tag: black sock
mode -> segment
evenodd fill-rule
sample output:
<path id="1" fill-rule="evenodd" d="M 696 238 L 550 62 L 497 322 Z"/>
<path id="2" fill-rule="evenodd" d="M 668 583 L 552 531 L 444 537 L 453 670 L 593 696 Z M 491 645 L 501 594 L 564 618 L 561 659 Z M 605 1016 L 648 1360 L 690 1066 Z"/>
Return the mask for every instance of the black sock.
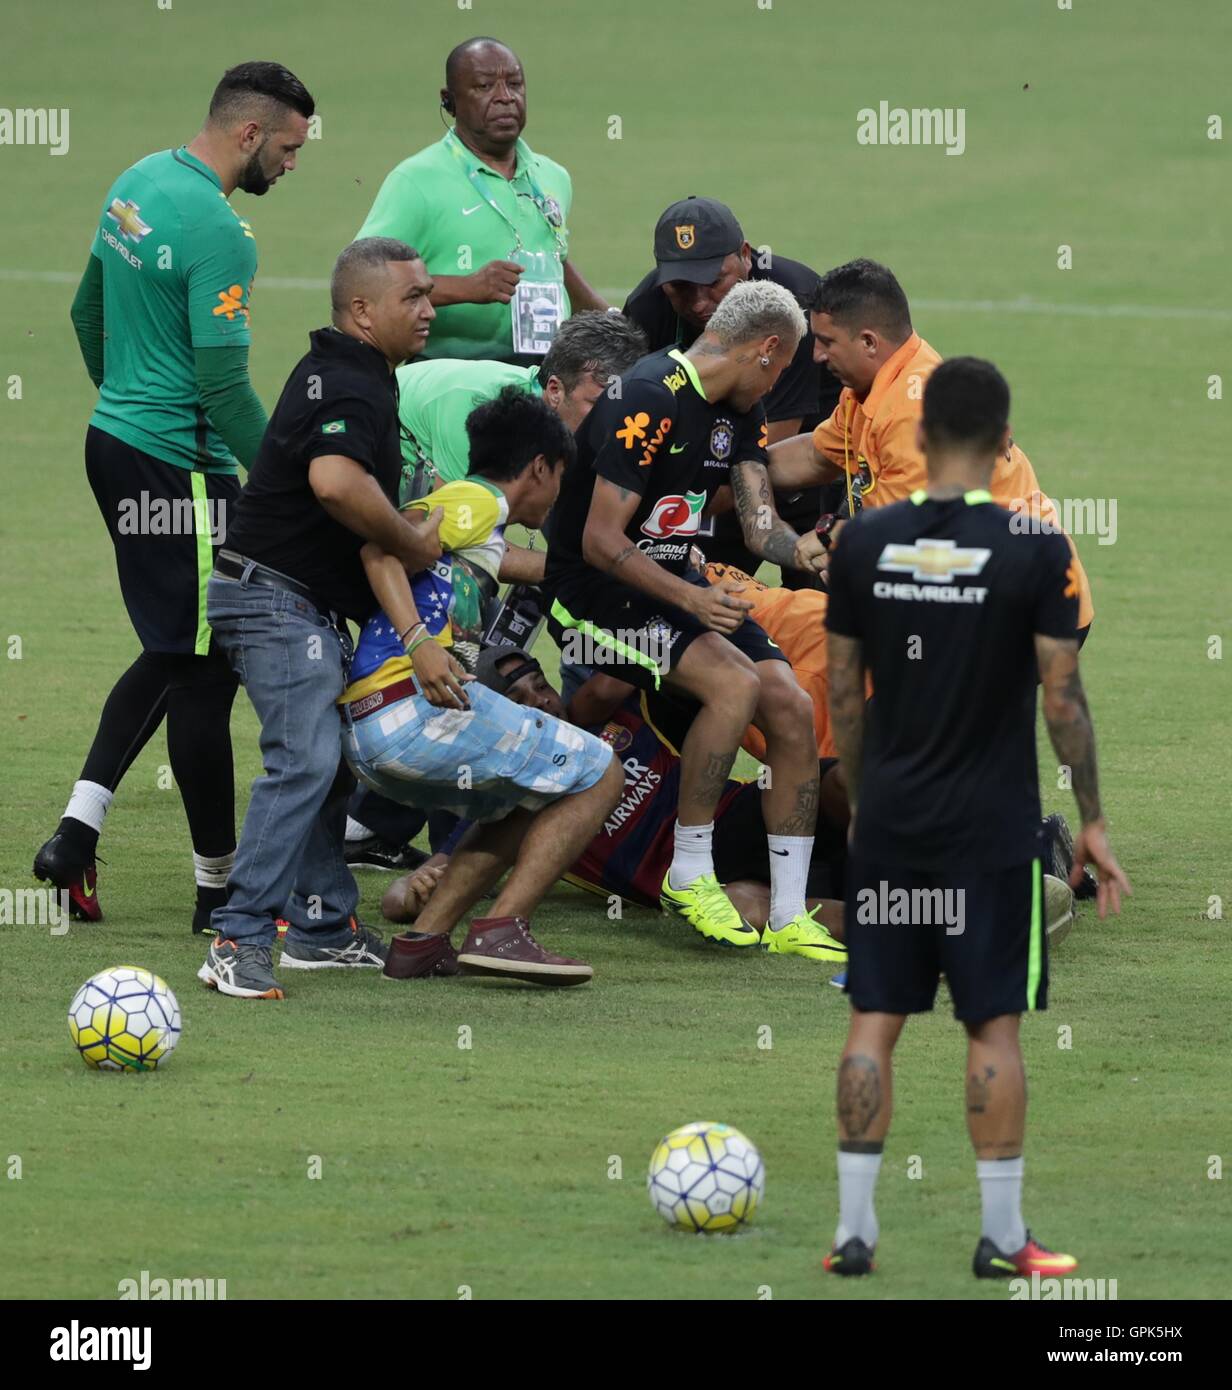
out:
<path id="1" fill-rule="evenodd" d="M 96 783 L 114 792 L 131 764 L 157 729 L 165 714 L 169 671 L 163 654 L 143 652 L 114 685 L 104 705 L 95 737 L 79 779 Z"/>
<path id="2" fill-rule="evenodd" d="M 94 862 L 99 832 L 76 818 L 65 816 L 60 821 L 56 833 L 63 838 L 72 858 L 86 864 Z"/>
<path id="3" fill-rule="evenodd" d="M 167 737 L 169 760 L 183 800 L 195 853 L 214 859 L 230 853 L 236 848 L 233 758 L 230 731 L 230 715 L 238 683 L 221 653 L 214 647 L 208 657 L 178 658 L 181 663 L 167 693 Z"/>

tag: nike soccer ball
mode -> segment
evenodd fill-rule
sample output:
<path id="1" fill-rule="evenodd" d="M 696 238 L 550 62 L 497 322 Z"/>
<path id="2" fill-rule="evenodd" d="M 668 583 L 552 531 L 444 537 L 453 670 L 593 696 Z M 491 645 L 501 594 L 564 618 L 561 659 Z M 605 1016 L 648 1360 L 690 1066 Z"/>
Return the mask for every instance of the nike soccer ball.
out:
<path id="1" fill-rule="evenodd" d="M 177 1045 L 181 1030 L 181 1014 L 177 1000 L 165 981 L 145 968 L 122 966 L 101 971 L 83 984 L 74 997 L 68 1015 L 70 1037 L 88 1067 L 111 1071 L 156 1069 Z"/>
<path id="2" fill-rule="evenodd" d="M 751 1221 L 764 1193 L 764 1165 L 758 1149 L 740 1131 L 721 1123 L 696 1122 L 674 1130 L 659 1143 L 651 1158 L 648 1179 L 649 1196 L 656 1211 L 672 1226 L 695 1232 L 730 1232 Z"/>

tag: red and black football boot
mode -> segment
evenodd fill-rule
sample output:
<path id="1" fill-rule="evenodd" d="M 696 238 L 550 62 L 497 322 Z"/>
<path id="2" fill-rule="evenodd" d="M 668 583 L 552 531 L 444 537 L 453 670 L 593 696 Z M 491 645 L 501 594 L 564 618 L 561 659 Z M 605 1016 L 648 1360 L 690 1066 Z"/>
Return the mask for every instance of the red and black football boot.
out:
<path id="1" fill-rule="evenodd" d="M 973 1259 L 973 1272 L 977 1278 L 1007 1278 L 1030 1275 L 1037 1272 L 1044 1278 L 1071 1274 L 1078 1266 L 1078 1260 L 1072 1255 L 1052 1252 L 1038 1243 L 1027 1229 L 1025 1244 L 1021 1249 L 1010 1254 L 1003 1252 L 988 1237 L 981 1238 Z"/>
<path id="2" fill-rule="evenodd" d="M 97 869 L 94 860 L 84 863 L 72 855 L 62 834 L 58 832 L 37 851 L 33 866 L 33 875 L 40 880 L 51 883 L 56 889 L 69 892 L 68 907 L 70 917 L 79 921 L 99 922 L 104 918 L 97 896 Z"/>
<path id="3" fill-rule="evenodd" d="M 840 1247 L 836 1247 L 823 1259 L 823 1268 L 828 1272 L 847 1277 L 868 1275 L 876 1269 L 873 1259 L 873 1252 L 861 1238 L 853 1236 Z"/>

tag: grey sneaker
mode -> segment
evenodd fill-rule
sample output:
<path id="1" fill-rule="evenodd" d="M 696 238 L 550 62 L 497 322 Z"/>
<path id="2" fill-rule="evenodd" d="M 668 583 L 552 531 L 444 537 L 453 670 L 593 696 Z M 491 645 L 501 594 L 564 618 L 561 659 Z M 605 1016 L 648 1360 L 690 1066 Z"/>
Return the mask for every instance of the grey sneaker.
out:
<path id="1" fill-rule="evenodd" d="M 206 960 L 196 974 L 207 986 L 229 996 L 246 999 L 284 999 L 284 993 L 272 974 L 272 951 L 269 945 L 239 943 L 231 939 L 216 939 L 211 944 Z"/>
<path id="2" fill-rule="evenodd" d="M 309 970 L 340 967 L 366 967 L 383 968 L 388 955 L 388 946 L 378 934 L 351 917 L 349 939 L 335 946 L 318 946 L 296 939 L 285 939 L 278 967 Z"/>

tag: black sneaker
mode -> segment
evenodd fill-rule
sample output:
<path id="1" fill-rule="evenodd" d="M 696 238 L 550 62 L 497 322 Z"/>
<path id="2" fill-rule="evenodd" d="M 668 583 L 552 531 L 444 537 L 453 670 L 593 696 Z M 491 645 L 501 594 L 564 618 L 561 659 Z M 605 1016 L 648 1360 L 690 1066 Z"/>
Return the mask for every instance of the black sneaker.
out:
<path id="1" fill-rule="evenodd" d="M 1045 872 L 1068 882 L 1074 864 L 1072 832 L 1064 816 L 1059 814 L 1046 816 L 1042 823 L 1051 866 L 1045 865 Z M 1081 885 L 1073 892 L 1077 900 L 1094 900 L 1097 895 L 1097 881 L 1090 869 L 1084 867 Z"/>
<path id="2" fill-rule="evenodd" d="M 326 968 L 357 967 L 374 967 L 381 970 L 385 965 L 389 948 L 381 936 L 351 917 L 349 939 L 335 946 L 316 946 L 298 939 L 284 939 L 279 968 L 314 970 Z"/>
<path id="3" fill-rule="evenodd" d="M 284 999 L 284 994 L 272 974 L 272 951 L 270 946 L 242 943 L 229 939 L 216 939 L 211 944 L 206 960 L 196 974 L 207 986 L 231 997 L 247 999 Z"/>
<path id="4" fill-rule="evenodd" d="M 344 845 L 344 859 L 350 868 L 370 868 L 390 872 L 411 872 L 422 866 L 430 856 L 408 844 L 397 846 L 374 834 L 359 840 L 347 841 Z"/>
<path id="5" fill-rule="evenodd" d="M 823 1267 L 828 1272 L 847 1277 L 867 1275 L 875 1270 L 872 1251 L 860 1237 L 851 1237 L 843 1246 L 834 1248 L 823 1260 Z"/>

